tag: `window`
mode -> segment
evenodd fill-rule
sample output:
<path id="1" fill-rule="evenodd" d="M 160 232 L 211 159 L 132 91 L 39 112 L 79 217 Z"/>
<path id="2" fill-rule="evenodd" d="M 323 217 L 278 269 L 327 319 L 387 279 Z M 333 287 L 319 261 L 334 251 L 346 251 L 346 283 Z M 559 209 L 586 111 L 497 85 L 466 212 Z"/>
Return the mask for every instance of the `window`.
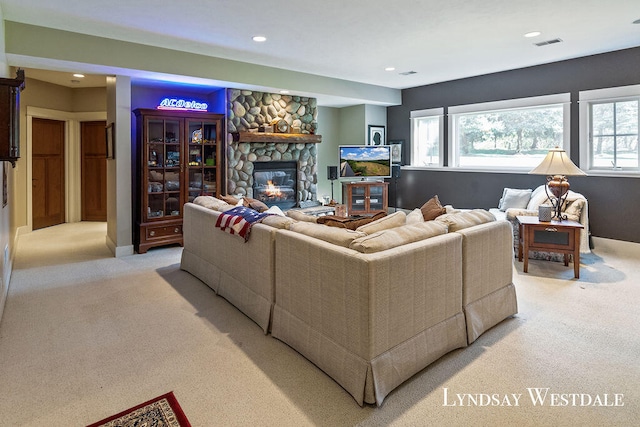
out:
<path id="1" fill-rule="evenodd" d="M 521 169 L 530 170 L 539 164 L 546 155 L 549 149 L 559 146 L 569 151 L 569 94 L 560 94 L 453 107 L 449 108 L 449 132 L 450 166 L 461 168 L 495 170 L 514 170 Z"/>
<path id="2" fill-rule="evenodd" d="M 640 133 L 640 86 L 629 86 L 625 87 L 580 92 L 581 136 L 580 140 L 582 156 L 581 161 L 590 173 L 609 173 L 614 174 L 623 173 L 640 174 L 640 152 L 638 146 L 638 137 Z"/>
<path id="3" fill-rule="evenodd" d="M 412 152 L 410 166 L 431 167 L 443 167 L 443 135 L 444 127 L 443 108 L 435 108 L 437 109 L 420 110 L 411 112 L 411 142 Z"/>

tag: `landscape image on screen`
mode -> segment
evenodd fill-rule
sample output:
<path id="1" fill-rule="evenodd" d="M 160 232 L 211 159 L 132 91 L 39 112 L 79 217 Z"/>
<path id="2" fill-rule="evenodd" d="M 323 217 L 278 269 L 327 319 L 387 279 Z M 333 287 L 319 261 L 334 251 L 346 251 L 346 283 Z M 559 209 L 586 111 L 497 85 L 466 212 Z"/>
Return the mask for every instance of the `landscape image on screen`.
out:
<path id="1" fill-rule="evenodd" d="M 390 176 L 391 164 L 390 151 L 389 146 L 340 146 L 340 177 L 386 177 Z"/>

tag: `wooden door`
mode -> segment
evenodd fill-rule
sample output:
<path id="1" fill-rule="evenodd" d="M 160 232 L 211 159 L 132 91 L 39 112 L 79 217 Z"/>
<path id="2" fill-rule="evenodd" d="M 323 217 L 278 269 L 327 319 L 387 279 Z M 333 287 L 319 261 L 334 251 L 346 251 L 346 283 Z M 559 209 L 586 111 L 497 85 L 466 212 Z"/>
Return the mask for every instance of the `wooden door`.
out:
<path id="1" fill-rule="evenodd" d="M 84 221 L 107 221 L 106 191 L 107 187 L 106 182 L 106 152 L 105 133 L 106 121 L 81 122 L 81 176 L 82 206 L 81 219 Z"/>
<path id="2" fill-rule="evenodd" d="M 64 223 L 65 219 L 65 174 L 64 155 L 65 121 L 60 121 L 34 118 L 32 122 L 32 208 L 33 230 Z"/>

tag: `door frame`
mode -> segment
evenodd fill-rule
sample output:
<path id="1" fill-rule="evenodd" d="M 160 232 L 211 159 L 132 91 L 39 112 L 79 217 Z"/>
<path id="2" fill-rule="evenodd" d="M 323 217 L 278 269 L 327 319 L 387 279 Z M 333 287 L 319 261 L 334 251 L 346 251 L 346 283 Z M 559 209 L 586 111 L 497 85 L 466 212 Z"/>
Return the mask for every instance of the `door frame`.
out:
<path id="1" fill-rule="evenodd" d="M 32 191 L 32 132 L 33 118 L 55 120 L 65 122 L 64 152 L 65 172 L 65 222 L 81 222 L 81 216 L 81 121 L 107 121 L 107 112 L 81 112 L 77 113 L 27 106 L 26 141 L 26 152 L 24 156 L 26 160 L 26 199 L 27 207 L 26 211 L 27 219 L 26 229 L 21 232 L 33 232 Z"/>

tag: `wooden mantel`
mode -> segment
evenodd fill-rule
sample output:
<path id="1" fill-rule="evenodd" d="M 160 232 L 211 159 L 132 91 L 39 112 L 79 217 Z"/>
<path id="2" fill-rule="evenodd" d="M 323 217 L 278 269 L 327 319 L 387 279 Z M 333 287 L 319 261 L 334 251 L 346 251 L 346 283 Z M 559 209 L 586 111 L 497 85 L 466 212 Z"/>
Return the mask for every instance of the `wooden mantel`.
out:
<path id="1" fill-rule="evenodd" d="M 322 139 L 322 135 L 308 134 L 275 133 L 255 132 L 242 131 L 233 134 L 234 141 L 240 142 L 253 143 L 263 142 L 270 143 L 321 143 Z"/>

